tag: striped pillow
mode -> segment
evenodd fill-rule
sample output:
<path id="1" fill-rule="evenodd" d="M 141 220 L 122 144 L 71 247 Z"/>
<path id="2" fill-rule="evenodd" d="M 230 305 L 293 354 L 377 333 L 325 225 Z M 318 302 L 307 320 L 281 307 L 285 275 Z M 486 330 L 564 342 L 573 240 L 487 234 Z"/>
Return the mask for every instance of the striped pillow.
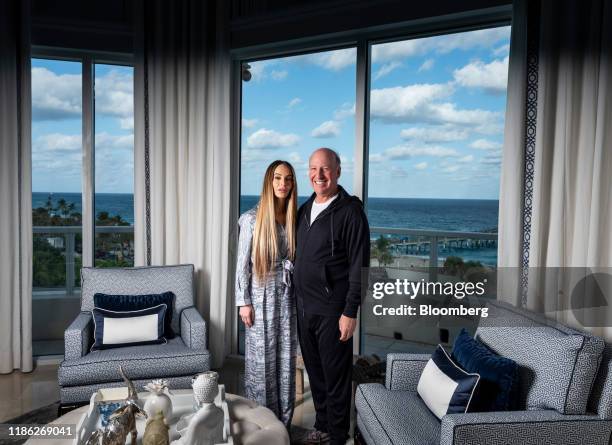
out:
<path id="1" fill-rule="evenodd" d="M 160 304 L 149 308 L 131 311 L 115 311 L 98 308 L 93 308 L 92 312 L 94 323 L 94 343 L 90 351 L 128 346 L 167 343 L 164 334 L 164 319 L 167 308 L 167 304 Z"/>

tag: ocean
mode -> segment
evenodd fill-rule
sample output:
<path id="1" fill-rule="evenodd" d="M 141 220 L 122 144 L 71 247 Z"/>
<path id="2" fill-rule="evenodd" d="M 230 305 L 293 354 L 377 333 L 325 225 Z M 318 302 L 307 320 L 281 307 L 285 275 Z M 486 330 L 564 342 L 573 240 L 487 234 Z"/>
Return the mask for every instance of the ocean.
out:
<path id="1" fill-rule="evenodd" d="M 498 225 L 498 212 L 499 202 L 495 200 L 395 198 L 369 198 L 367 212 L 368 219 L 371 227 L 382 227 L 405 228 L 424 230 L 435 230 L 496 233 Z M 134 220 L 133 194 L 96 193 L 95 198 L 96 213 L 106 210 L 111 216 L 119 215 L 133 226 Z M 477 260 L 489 265 L 497 265 L 497 249 L 493 247 L 476 249 L 455 249 L 451 254 L 460 256 L 467 260 Z M 81 193 L 52 193 L 53 206 L 57 206 L 58 200 L 62 199 L 75 204 L 75 210 L 81 213 Z M 243 195 L 240 200 L 240 214 L 256 205 L 259 196 Z M 49 193 L 43 192 L 33 192 L 33 208 L 44 207 Z M 300 206 L 309 197 L 299 197 Z M 444 259 L 445 253 L 440 251 L 439 257 Z"/>

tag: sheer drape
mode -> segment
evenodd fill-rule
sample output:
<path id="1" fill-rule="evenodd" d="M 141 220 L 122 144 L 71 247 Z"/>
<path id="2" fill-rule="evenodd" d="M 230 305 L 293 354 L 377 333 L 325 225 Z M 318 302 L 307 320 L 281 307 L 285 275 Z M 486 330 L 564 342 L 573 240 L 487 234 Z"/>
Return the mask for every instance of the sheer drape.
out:
<path id="1" fill-rule="evenodd" d="M 530 188 L 533 194 L 529 249 L 528 286 L 523 296 L 508 292 L 500 297 L 539 311 L 544 311 L 569 324 L 589 326 L 589 317 L 582 316 L 570 299 L 585 271 L 558 268 L 612 268 L 612 206 L 610 202 L 612 162 L 612 33 L 612 4 L 603 0 L 582 2 L 543 0 L 535 18 L 530 16 L 528 20 L 539 19 L 539 47 L 537 65 L 537 117 L 535 123 L 534 175 L 532 181 L 525 181 L 513 155 L 520 152 L 524 163 L 525 145 L 519 146 L 521 140 L 507 131 L 521 132 L 520 121 L 507 123 L 504 151 L 504 171 L 500 201 L 500 266 L 521 266 L 517 238 L 526 221 L 502 213 L 507 209 L 518 212 L 516 205 L 517 187 Z M 519 116 L 528 112 L 525 92 L 520 97 L 522 104 L 510 94 L 511 78 L 516 75 L 518 80 L 527 78 L 526 62 L 511 58 L 508 112 Z M 598 332 L 612 338 L 612 328 L 598 328 Z M 607 320 L 612 320 L 612 312 L 602 307 L 608 314 Z M 514 160 L 507 165 L 506 158 Z M 504 237 L 509 230 L 512 236 Z"/>
<path id="2" fill-rule="evenodd" d="M 209 326 L 209 344 L 215 367 L 220 366 L 228 351 L 231 321 L 227 302 L 230 186 L 230 167 L 229 130 L 230 106 L 229 91 L 230 61 L 227 47 L 224 2 L 203 2 L 195 0 L 182 2 L 152 1 L 141 2 L 139 8 L 140 18 L 135 69 L 136 101 L 135 143 L 136 147 L 136 186 L 135 191 L 137 264 L 166 264 L 193 263 L 196 268 L 196 301 Z"/>
<path id="3" fill-rule="evenodd" d="M 27 373 L 32 370 L 32 271 L 32 222 L 31 199 L 31 96 L 30 73 L 29 1 L 9 0 L 0 2 L 0 219 L 0 373 L 8 373 L 18 368 Z"/>

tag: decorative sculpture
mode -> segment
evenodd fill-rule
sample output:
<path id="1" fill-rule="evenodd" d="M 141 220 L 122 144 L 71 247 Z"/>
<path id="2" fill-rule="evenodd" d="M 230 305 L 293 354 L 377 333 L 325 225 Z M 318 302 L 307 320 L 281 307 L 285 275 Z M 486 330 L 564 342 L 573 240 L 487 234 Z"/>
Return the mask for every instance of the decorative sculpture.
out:
<path id="1" fill-rule="evenodd" d="M 147 421 L 144 434 L 143 436 L 142 445 L 169 445 L 169 432 L 168 434 L 169 427 L 165 422 L 164 415 L 160 412 L 159 412 Z"/>
<path id="2" fill-rule="evenodd" d="M 158 412 L 162 412 L 167 421 L 171 421 L 173 413 L 172 401 L 168 394 L 172 394 L 169 389 L 167 380 L 160 379 L 156 379 L 144 386 L 144 389 L 151 393 L 149 397 L 145 399 L 144 409 L 149 417 L 154 417 Z"/>
<path id="3" fill-rule="evenodd" d="M 189 417 L 188 424 L 184 430 L 180 430 L 181 438 L 172 442 L 172 445 L 212 445 L 224 442 L 223 432 L 224 424 L 224 414 L 222 409 L 218 407 L 212 402 L 203 404 L 203 405 L 196 413 Z"/>
<path id="4" fill-rule="evenodd" d="M 136 445 L 137 434 L 136 423 L 136 416 L 147 418 L 147 414 L 137 405 L 138 399 L 137 393 L 133 384 L 126 376 L 120 365 L 119 372 L 126 383 L 128 388 L 128 396 L 124 403 L 124 405 L 114 411 L 109 418 L 109 422 L 103 430 L 99 429 L 92 434 L 87 441 L 85 445 L 125 445 L 128 433 L 131 433 L 131 445 Z"/>

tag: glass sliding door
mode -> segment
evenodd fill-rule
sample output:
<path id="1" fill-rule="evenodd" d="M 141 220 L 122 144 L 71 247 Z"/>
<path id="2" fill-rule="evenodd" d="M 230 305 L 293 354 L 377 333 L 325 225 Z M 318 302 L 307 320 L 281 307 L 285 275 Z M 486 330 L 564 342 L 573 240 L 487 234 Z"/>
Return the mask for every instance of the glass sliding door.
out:
<path id="1" fill-rule="evenodd" d="M 240 186 L 240 214 L 257 205 L 265 171 L 270 162 L 279 159 L 290 161 L 296 171 L 300 205 L 313 193 L 307 176 L 309 155 L 318 147 L 329 147 L 338 152 L 341 158 L 342 171 L 339 183 L 351 194 L 353 187 L 353 171 L 355 138 L 356 52 L 355 47 L 336 50 L 264 60 L 243 62 Z M 239 353 L 244 353 L 244 326 L 238 318 L 239 334 Z"/>
<path id="2" fill-rule="evenodd" d="M 371 261 L 381 279 L 430 279 L 434 273 L 438 280 L 458 280 L 466 269 L 475 268 L 494 271 L 497 264 L 498 203 L 508 66 L 510 26 L 493 28 L 371 45 L 368 183 L 368 213 L 373 244 Z M 447 326 L 442 318 L 434 323 L 431 318 L 403 317 L 375 317 L 371 308 L 366 305 L 362 312 L 361 353 L 384 356 L 389 352 L 413 352 L 430 351 L 439 343 L 451 344 L 461 326 Z M 387 296 L 385 302 L 387 306 L 401 305 L 403 296 Z"/>

